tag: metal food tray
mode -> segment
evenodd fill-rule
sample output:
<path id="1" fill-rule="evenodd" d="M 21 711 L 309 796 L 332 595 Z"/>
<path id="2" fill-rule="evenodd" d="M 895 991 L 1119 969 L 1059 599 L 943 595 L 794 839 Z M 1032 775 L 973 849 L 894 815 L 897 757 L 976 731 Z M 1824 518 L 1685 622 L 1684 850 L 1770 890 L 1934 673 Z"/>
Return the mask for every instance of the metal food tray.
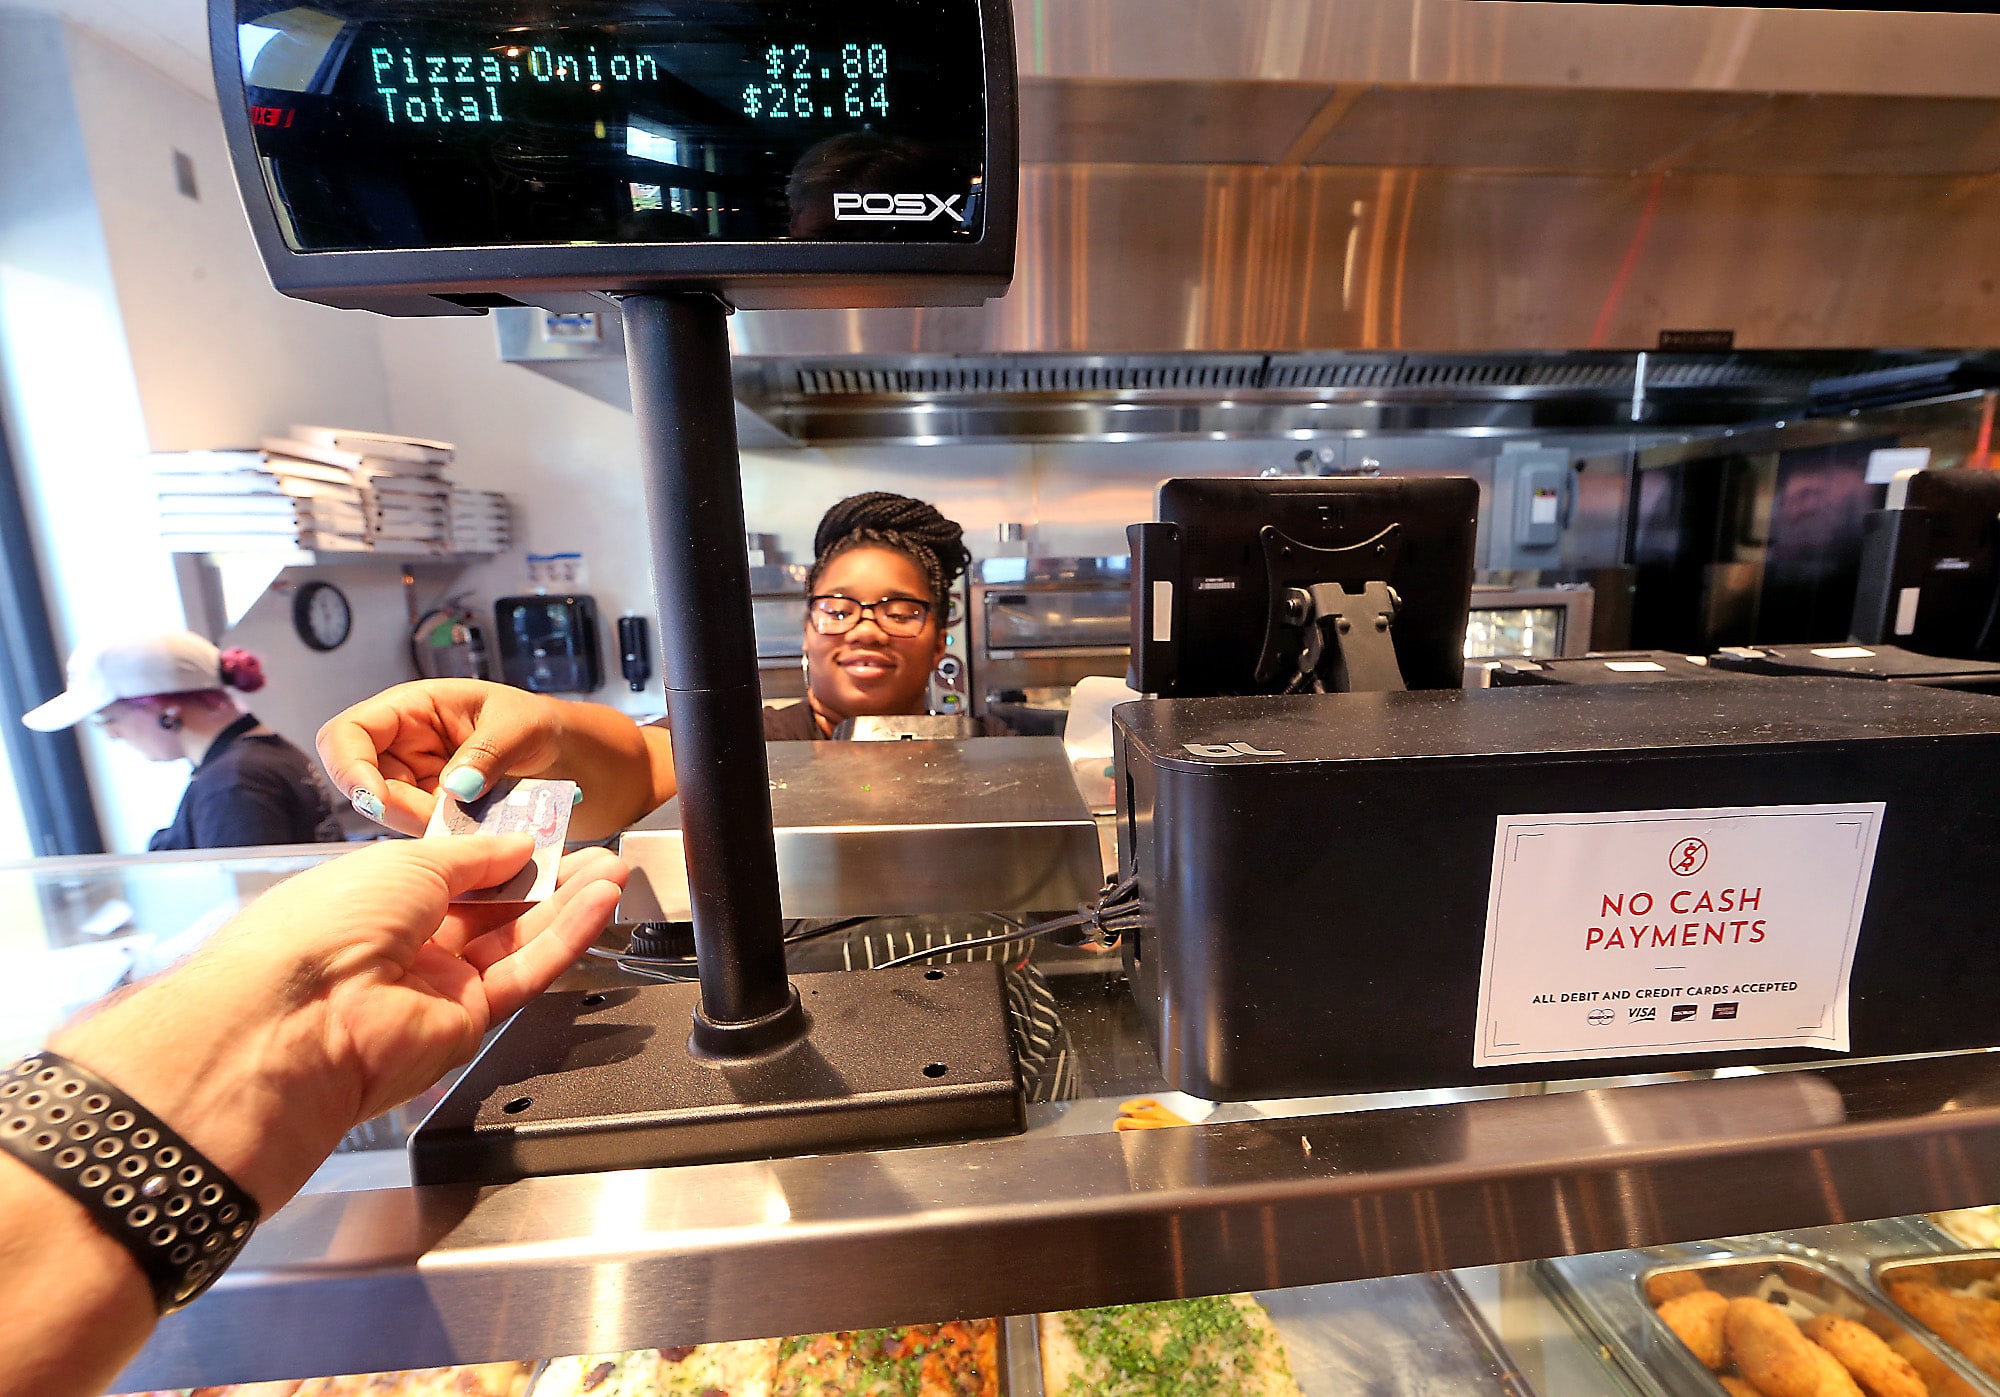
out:
<path id="1" fill-rule="evenodd" d="M 1660 1319 L 1645 1294 L 1645 1282 L 1652 1276 L 1693 1269 L 1705 1270 L 1710 1287 L 1730 1296 L 1754 1294 L 1766 1276 L 1776 1273 L 1795 1318 L 1831 1308 L 1888 1337 L 1907 1332 L 1933 1354 L 1940 1349 L 1920 1327 L 1908 1323 L 1858 1275 L 1872 1259 L 1938 1246 L 1938 1233 L 1914 1219 L 1895 1219 L 1798 1232 L 1534 1262 L 1533 1273 L 1579 1334 L 1596 1343 L 1636 1389 L 1650 1397 L 1724 1397 L 1723 1387 Z M 1973 1371 L 1953 1355 L 1940 1354 L 1940 1361 L 1962 1377 Z"/>
<path id="2" fill-rule="evenodd" d="M 1862 1282 L 1818 1261 L 1779 1253 L 1655 1267 L 1634 1278 L 1641 1302 L 1646 1305 L 1659 1344 L 1679 1350 L 1686 1370 L 1695 1375 L 1711 1397 L 1720 1397 L 1722 1386 L 1679 1340 L 1648 1300 L 1646 1286 L 1654 1277 L 1697 1271 L 1710 1288 L 1727 1297 L 1760 1296 L 1776 1304 L 1802 1326 L 1807 1319 L 1829 1311 L 1863 1324 L 1886 1342 L 1907 1337 L 1935 1353 L 1940 1349 L 1920 1327 L 1907 1323 L 1894 1308 L 1863 1289 Z"/>
<path id="3" fill-rule="evenodd" d="M 1939 1334 L 1896 1302 L 1889 1287 L 1897 1281 L 1925 1280 L 1956 1290 L 1976 1283 L 2000 1281 L 2000 1250 L 1986 1249 L 1915 1256 L 1877 1258 L 1871 1265 L 1871 1280 L 1884 1297 L 1885 1303 L 1921 1336 L 1959 1362 L 1959 1366 L 1983 1379 L 1983 1388 L 2000 1394 L 2000 1374 L 1986 1373 L 1948 1339 Z"/>
<path id="4" fill-rule="evenodd" d="M 1534 1391 L 1470 1297 L 1450 1274 L 1438 1272 L 1254 1293 L 1282 1337 L 1293 1375 L 1305 1397 L 1440 1397 L 1447 1393 L 1490 1394 L 1494 1397 L 1535 1397 Z M 1012 1397 L 1044 1397 L 1036 1316 L 1009 1318 L 1002 1351 L 1011 1359 Z"/>

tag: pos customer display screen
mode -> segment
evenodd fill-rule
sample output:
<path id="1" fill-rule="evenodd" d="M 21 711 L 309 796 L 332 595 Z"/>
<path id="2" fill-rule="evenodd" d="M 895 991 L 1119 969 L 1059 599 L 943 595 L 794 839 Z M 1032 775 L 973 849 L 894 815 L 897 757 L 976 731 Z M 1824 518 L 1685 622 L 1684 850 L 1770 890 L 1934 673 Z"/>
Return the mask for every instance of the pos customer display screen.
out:
<path id="1" fill-rule="evenodd" d="M 281 290 L 428 284 L 476 309 L 494 278 L 596 291 L 714 289 L 741 305 L 858 304 L 853 295 L 829 299 L 827 287 L 779 289 L 777 280 L 830 275 L 902 279 L 873 299 L 885 304 L 980 299 L 984 291 L 911 293 L 913 278 L 1002 280 L 1012 263 L 1014 142 L 1013 76 L 1007 5 L 996 0 L 603 0 L 599 3 L 443 0 L 214 0 L 217 75 L 248 206 Z M 355 254 L 415 257 L 357 272 Z M 559 258 L 523 257 L 529 249 L 562 250 Z M 313 298 L 368 305 L 366 296 Z"/>

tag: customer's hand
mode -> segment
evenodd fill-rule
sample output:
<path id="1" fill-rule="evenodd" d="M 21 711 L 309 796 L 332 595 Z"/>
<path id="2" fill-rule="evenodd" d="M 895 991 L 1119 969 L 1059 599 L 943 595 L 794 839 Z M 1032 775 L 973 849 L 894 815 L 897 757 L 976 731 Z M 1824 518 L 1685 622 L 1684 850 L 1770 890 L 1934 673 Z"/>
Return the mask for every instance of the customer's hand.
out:
<path id="1" fill-rule="evenodd" d="M 449 905 L 453 895 L 499 883 L 522 868 L 533 849 L 525 835 L 381 843 L 300 874 L 258 899 L 183 965 L 131 992 L 59 1035 L 50 1047 L 94 1069 L 146 1105 L 255 1195 L 268 1213 L 292 1196 L 350 1128 L 416 1095 L 473 1054 L 487 1030 L 548 986 L 593 941 L 614 912 L 627 869 L 605 850 L 585 850 L 565 858 L 558 892 L 543 904 Z"/>
<path id="2" fill-rule="evenodd" d="M 317 737 L 318 751 L 332 781 L 366 815 L 406 834 L 421 834 L 429 821 L 441 781 L 463 767 L 471 772 L 453 792 L 469 800 L 500 776 L 544 776 L 561 760 L 562 702 L 509 686 L 475 680 L 441 679 L 400 684 L 346 709 L 324 724 Z"/>
<path id="3" fill-rule="evenodd" d="M 641 728 L 619 711 L 599 704 L 565 701 L 486 681 L 443 679 L 400 684 L 343 711 L 321 727 L 317 749 L 333 783 L 365 815 L 407 835 L 424 832 L 442 786 L 461 799 L 473 799 L 502 776 L 566 779 L 576 782 L 585 801 L 571 821 L 571 839 L 603 839 L 660 806 L 676 792 L 667 730 Z"/>

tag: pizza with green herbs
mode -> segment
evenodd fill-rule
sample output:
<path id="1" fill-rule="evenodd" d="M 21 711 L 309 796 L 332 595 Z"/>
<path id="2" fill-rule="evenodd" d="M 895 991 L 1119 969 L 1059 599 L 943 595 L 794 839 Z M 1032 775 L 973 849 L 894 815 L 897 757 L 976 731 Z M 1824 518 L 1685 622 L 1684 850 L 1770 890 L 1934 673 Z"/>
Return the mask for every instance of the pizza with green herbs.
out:
<path id="1" fill-rule="evenodd" d="M 1282 1340 L 1264 1308 L 1250 1295 L 1235 1295 L 1044 1314 L 1038 1318 L 1041 1359 L 1046 1397 L 1261 1397 L 1303 1397 L 1292 1375 Z"/>

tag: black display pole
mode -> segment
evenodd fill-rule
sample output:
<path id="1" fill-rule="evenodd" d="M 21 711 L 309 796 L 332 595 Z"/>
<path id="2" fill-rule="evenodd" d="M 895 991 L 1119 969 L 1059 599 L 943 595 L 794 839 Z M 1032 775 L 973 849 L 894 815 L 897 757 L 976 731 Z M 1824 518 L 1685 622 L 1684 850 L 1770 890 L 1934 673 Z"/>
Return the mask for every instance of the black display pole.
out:
<path id="1" fill-rule="evenodd" d="M 728 1059 L 770 1052 L 804 1036 L 809 1022 L 786 975 L 772 815 L 761 712 L 725 305 L 707 294 L 629 296 L 622 306 L 650 529 L 654 580 L 661 631 L 661 662 L 669 711 L 701 995 L 690 1046 L 699 1056 Z"/>
<path id="2" fill-rule="evenodd" d="M 787 977 L 758 677 L 724 304 L 707 294 L 632 295 L 622 305 L 645 486 L 699 983 L 548 992 L 533 999 L 492 1041 L 410 1138 L 412 1177 L 418 1184 L 499 1183 L 524 1176 L 934 1142 L 1021 1131 L 1025 1116 L 999 963 L 921 965 Z"/>

